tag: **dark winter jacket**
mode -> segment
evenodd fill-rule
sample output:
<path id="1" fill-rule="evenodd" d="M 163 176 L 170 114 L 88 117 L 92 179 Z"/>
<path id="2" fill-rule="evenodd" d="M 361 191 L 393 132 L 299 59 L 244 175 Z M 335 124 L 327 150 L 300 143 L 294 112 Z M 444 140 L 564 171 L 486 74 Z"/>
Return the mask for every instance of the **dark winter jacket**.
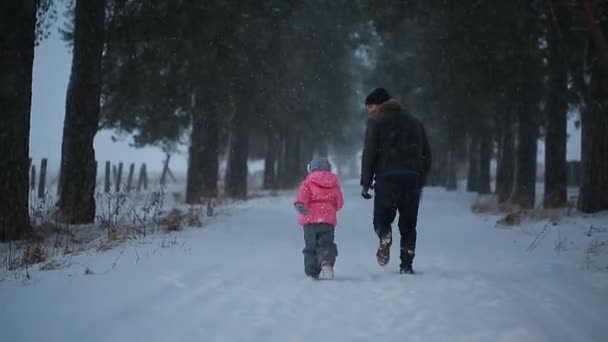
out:
<path id="1" fill-rule="evenodd" d="M 361 182 L 362 187 L 370 187 L 375 179 L 382 178 L 386 173 L 401 172 L 415 172 L 419 174 L 423 184 L 431 166 L 431 152 L 424 127 L 420 121 L 405 111 L 397 100 L 392 99 L 382 104 L 377 112 L 371 114 L 367 122 L 366 133 L 362 159 Z"/>

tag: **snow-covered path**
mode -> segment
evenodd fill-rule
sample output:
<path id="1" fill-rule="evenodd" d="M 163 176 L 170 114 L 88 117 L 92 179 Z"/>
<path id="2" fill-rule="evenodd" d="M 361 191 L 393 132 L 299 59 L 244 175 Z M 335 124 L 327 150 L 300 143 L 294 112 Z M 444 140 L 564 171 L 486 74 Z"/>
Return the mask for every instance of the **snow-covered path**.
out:
<path id="1" fill-rule="evenodd" d="M 412 276 L 398 274 L 398 246 L 393 246 L 391 264 L 381 269 L 375 261 L 376 239 L 370 226 L 372 202 L 360 199 L 357 187 L 351 186 L 345 188 L 346 206 L 340 214 L 336 236 L 339 252 L 335 281 L 312 282 L 303 275 L 303 238 L 288 197 L 269 198 L 252 201 L 217 219 L 205 229 L 192 229 L 177 235 L 178 247 L 162 249 L 151 245 L 133 245 L 125 249 L 115 267 L 104 274 L 123 249 L 101 255 L 85 255 L 74 258 L 70 269 L 34 274 L 34 283 L 26 285 L 13 281 L 0 282 L 0 341 L 147 341 L 541 341 L 608 341 L 608 278 L 604 272 L 589 272 L 569 260 L 524 252 L 531 239 L 519 241 L 512 230 L 494 228 L 492 220 L 471 214 L 466 196 L 430 189 L 425 192 L 419 219 L 419 243 L 414 266 L 418 273 Z M 83 275 L 85 266 L 94 271 L 95 275 Z"/>

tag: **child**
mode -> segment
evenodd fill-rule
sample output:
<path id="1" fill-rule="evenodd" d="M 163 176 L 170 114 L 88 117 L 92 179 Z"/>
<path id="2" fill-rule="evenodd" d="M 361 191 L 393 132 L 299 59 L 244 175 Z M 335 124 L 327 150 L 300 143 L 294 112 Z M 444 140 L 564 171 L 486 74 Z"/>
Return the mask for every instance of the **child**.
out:
<path id="1" fill-rule="evenodd" d="M 334 242 L 334 230 L 337 223 L 336 212 L 343 207 L 343 196 L 339 185 L 337 176 L 331 172 L 331 165 L 327 159 L 323 158 L 314 160 L 308 164 L 307 169 L 309 173 L 300 186 L 294 205 L 299 214 L 298 223 L 303 226 L 304 233 L 305 247 L 303 251 L 305 270 L 306 275 L 316 279 L 320 276 L 324 279 L 333 279 L 333 267 L 338 253 L 336 244 Z"/>

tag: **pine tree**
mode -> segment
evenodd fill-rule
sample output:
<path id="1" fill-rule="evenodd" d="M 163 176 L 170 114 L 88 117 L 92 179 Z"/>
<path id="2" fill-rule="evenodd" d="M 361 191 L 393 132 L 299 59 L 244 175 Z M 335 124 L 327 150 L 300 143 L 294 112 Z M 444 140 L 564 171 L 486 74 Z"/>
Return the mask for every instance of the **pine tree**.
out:
<path id="1" fill-rule="evenodd" d="M 20 238 L 26 232 L 30 230 L 28 191 L 29 185 L 29 136 L 32 77 L 32 71 L 36 33 L 36 16 L 38 2 L 33 0 L 4 1 L 0 7 L 0 28 L 3 33 L 0 39 L 0 94 L 0 106 L 2 113 L 3 122 L 0 129 L 0 189 L 3 195 L 0 199 L 0 241 L 13 240 Z"/>
<path id="2" fill-rule="evenodd" d="M 100 102 L 102 83 L 102 54 L 104 47 L 105 0 L 77 0 L 75 6 L 75 16 L 72 69 L 68 86 L 66 104 L 66 115 L 63 132 L 59 203 L 60 219 L 64 222 L 71 224 L 93 223 L 95 217 L 95 204 L 96 164 L 93 142 L 98 129 L 99 122 Z"/>

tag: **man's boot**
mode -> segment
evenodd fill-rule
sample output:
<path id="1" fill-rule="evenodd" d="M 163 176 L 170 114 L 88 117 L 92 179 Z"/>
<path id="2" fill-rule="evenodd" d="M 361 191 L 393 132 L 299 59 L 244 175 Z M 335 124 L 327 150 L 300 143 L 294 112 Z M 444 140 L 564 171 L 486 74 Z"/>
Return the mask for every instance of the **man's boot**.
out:
<path id="1" fill-rule="evenodd" d="M 378 248 L 376 256 L 377 256 L 377 261 L 380 266 L 385 266 L 389 263 L 390 257 L 390 248 L 392 244 L 392 239 L 389 235 L 384 237 L 380 239 Z"/>
<path id="2" fill-rule="evenodd" d="M 413 274 L 415 273 L 412 266 L 413 261 L 415 254 L 414 250 L 403 248 L 401 250 L 401 260 L 400 273 L 403 274 Z"/>

